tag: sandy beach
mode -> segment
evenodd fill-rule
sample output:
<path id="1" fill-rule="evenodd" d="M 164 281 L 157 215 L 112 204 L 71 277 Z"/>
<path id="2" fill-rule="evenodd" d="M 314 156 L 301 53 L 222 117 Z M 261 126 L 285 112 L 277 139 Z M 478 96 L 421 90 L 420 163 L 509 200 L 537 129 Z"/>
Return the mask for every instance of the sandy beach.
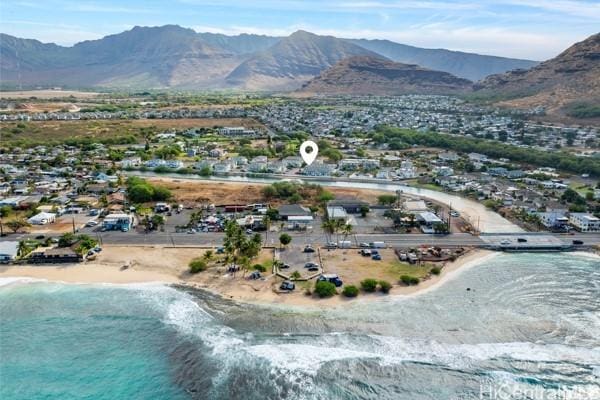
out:
<path id="1" fill-rule="evenodd" d="M 33 266 L 0 266 L 0 278 L 30 278 L 69 283 L 90 284 L 102 283 L 117 284 L 150 283 L 177 284 L 205 290 L 236 301 L 258 304 L 282 304 L 309 307 L 330 307 L 360 301 L 371 301 L 395 296 L 416 295 L 435 289 L 465 270 L 481 263 L 498 253 L 485 250 L 472 250 L 455 261 L 446 263 L 439 276 L 434 275 L 415 286 L 394 285 L 389 295 L 364 293 L 351 300 L 340 295 L 325 299 L 305 295 L 300 282 L 297 286 L 297 290 L 291 293 L 277 293 L 277 288 L 281 279 L 273 275 L 267 275 L 264 279 L 254 281 L 246 280 L 241 272 L 236 275 L 224 274 L 222 270 L 210 270 L 194 275 L 187 272 L 187 265 L 191 259 L 202 254 L 204 250 L 152 247 L 130 247 L 106 246 L 98 260 L 76 264 Z"/>

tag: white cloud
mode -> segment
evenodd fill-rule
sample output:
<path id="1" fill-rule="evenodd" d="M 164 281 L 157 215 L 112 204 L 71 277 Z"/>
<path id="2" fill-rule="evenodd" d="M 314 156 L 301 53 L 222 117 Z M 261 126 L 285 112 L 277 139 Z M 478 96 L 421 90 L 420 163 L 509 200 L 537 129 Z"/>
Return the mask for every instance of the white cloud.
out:
<path id="1" fill-rule="evenodd" d="M 567 0 L 506 0 L 505 3 L 515 5 L 535 8 L 549 12 L 559 13 L 578 17 L 596 20 L 600 20 L 600 3 L 596 2 Z"/>
<path id="2" fill-rule="evenodd" d="M 139 14 L 154 14 L 158 12 L 152 9 L 146 8 L 135 8 L 116 6 L 111 6 L 101 5 L 93 3 L 79 3 L 77 4 L 69 5 L 66 9 L 70 11 L 82 12 L 86 12 L 111 13 L 116 13 Z"/>

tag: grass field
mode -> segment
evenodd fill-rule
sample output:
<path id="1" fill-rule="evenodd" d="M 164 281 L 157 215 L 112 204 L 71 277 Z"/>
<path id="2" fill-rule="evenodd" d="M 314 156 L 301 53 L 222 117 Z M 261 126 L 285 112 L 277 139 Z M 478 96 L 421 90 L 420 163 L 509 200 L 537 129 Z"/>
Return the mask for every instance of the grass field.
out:
<path id="1" fill-rule="evenodd" d="M 70 139 L 84 139 L 99 140 L 128 136 L 134 136 L 143 142 L 142 128 L 152 128 L 155 133 L 170 129 L 207 128 L 227 126 L 243 126 L 249 128 L 261 128 L 263 125 L 253 119 L 245 118 L 199 118 L 197 119 L 154 119 L 132 120 L 100 120 L 56 121 L 8 122 L 0 123 L 0 138 L 3 144 L 9 145 L 14 144 L 20 145 L 31 144 L 45 144 L 49 142 L 57 143 Z"/>

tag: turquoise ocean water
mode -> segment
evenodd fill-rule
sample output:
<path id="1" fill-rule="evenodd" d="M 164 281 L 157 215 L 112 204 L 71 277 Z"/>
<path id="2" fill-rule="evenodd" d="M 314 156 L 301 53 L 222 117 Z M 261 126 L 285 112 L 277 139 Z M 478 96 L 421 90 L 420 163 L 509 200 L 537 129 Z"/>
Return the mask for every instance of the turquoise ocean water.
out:
<path id="1" fill-rule="evenodd" d="M 344 307 L 323 311 L 243 305 L 225 301 L 205 293 L 158 285 L 73 285 L 9 278 L 0 282 L 0 399 L 465 399 L 600 399 L 600 258 L 589 255 L 561 254 L 504 254 L 483 261 L 437 289 L 414 297 L 389 297 L 380 302 L 353 302 Z"/>

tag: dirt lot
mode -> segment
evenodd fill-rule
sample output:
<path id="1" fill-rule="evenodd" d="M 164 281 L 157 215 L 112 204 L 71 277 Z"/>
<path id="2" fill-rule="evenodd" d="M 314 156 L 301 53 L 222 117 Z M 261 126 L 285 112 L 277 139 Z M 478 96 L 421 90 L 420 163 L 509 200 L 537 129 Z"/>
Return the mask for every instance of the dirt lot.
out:
<path id="1" fill-rule="evenodd" d="M 196 202 L 198 203 L 207 202 L 215 204 L 248 204 L 265 202 L 261 190 L 264 184 L 256 184 L 228 182 L 205 182 L 188 179 L 158 178 L 149 178 L 150 182 L 164 186 L 170 189 L 173 193 L 175 199 L 179 202 Z M 372 204 L 376 204 L 378 195 L 387 193 L 382 191 L 346 188 L 336 188 L 328 187 L 327 190 L 335 194 L 336 198 L 353 197 L 366 201 Z M 279 201 L 272 201 L 271 203 L 276 205 L 283 202 Z"/>
<path id="2" fill-rule="evenodd" d="M 350 284 L 359 285 L 362 280 L 368 278 L 373 278 L 379 280 L 386 280 L 393 284 L 397 284 L 401 275 L 411 275 L 422 278 L 428 275 L 432 265 L 418 266 L 400 262 L 397 258 L 392 249 L 380 249 L 379 252 L 382 256 L 382 261 L 377 261 L 373 260 L 369 257 L 364 257 L 359 254 L 357 249 L 349 249 L 347 250 L 321 250 L 321 256 L 325 273 L 338 274 L 343 281 L 345 285 Z"/>

